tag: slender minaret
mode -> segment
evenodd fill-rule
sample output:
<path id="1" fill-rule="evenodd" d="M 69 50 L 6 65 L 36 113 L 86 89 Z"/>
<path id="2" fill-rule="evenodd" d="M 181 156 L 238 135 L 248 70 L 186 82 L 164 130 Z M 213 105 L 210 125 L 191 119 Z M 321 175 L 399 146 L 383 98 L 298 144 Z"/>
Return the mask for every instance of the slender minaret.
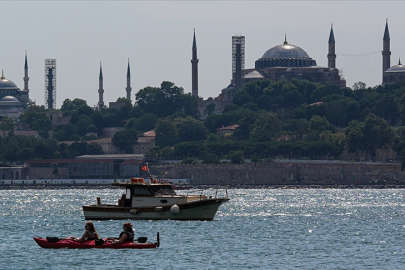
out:
<path id="1" fill-rule="evenodd" d="M 131 87 L 131 82 L 130 69 L 129 58 L 128 60 L 127 77 L 127 88 L 126 86 L 127 98 L 129 100 L 131 100 L 131 92 L 132 88 Z"/>
<path id="2" fill-rule="evenodd" d="M 98 89 L 99 96 L 99 100 L 98 104 L 100 108 L 104 106 L 103 97 L 104 90 L 103 87 L 103 79 L 101 63 L 100 61 L 100 66 L 99 83 L 99 91 Z"/>
<path id="3" fill-rule="evenodd" d="M 29 79 L 28 75 L 28 71 L 27 56 L 27 52 L 25 55 L 24 75 L 23 79 L 24 81 L 24 87 L 23 91 L 28 92 L 29 92 L 28 83 Z"/>
<path id="4" fill-rule="evenodd" d="M 390 68 L 390 57 L 391 53 L 390 48 L 390 39 L 388 27 L 388 19 L 387 19 L 384 33 L 383 40 L 383 49 L 382 53 L 383 59 L 383 72 Z"/>
<path id="5" fill-rule="evenodd" d="M 336 62 L 335 45 L 335 41 L 333 29 L 333 25 L 332 23 L 331 27 L 329 39 L 328 43 L 329 45 L 329 51 L 327 56 L 328 60 L 328 67 L 331 68 L 336 68 Z"/>
<path id="6" fill-rule="evenodd" d="M 195 28 L 194 30 L 193 44 L 192 51 L 192 61 L 191 59 L 192 67 L 192 96 L 198 98 L 198 64 L 199 60 L 197 58 L 197 50 L 195 32 Z"/>

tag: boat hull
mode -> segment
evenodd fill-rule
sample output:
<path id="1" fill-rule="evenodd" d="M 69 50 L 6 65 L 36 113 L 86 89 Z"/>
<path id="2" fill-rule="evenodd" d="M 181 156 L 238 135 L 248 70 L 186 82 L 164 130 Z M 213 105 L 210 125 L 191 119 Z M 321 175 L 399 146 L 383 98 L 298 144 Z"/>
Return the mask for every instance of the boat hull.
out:
<path id="1" fill-rule="evenodd" d="M 160 207 L 120 207 L 113 205 L 93 205 L 83 206 L 84 215 L 86 220 L 115 220 L 120 219 L 143 220 L 168 220 L 166 219 L 175 220 L 212 220 L 214 217 L 220 205 L 230 200 L 227 198 L 217 198 L 215 199 L 208 199 L 182 204 L 177 204 L 180 210 L 178 214 L 172 212 L 171 209 L 172 205 Z"/>
<path id="2" fill-rule="evenodd" d="M 86 249 L 92 248 L 103 249 L 144 249 L 157 248 L 159 244 L 155 243 L 144 243 L 126 242 L 119 244 L 114 245 L 108 242 L 101 245 L 96 245 L 94 240 L 85 241 L 81 242 L 74 241 L 67 239 L 61 239 L 60 241 L 52 243 L 53 242 L 49 242 L 45 239 L 37 237 L 34 237 L 35 242 L 42 248 L 63 248 Z"/>

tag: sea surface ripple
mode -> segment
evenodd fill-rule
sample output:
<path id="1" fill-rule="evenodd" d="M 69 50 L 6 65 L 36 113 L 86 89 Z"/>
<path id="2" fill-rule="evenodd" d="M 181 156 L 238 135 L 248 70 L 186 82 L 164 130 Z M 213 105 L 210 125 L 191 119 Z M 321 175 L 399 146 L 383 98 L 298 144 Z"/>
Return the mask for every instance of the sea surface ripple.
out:
<path id="1" fill-rule="evenodd" d="M 403 269 L 405 257 L 404 237 L 405 233 L 405 189 L 371 189 L 367 190 L 337 189 L 234 189 L 227 191 L 231 200 L 220 207 L 213 221 L 130 221 L 136 229 L 136 237 L 145 236 L 154 241 L 160 231 L 161 247 L 157 249 L 135 250 L 117 250 L 43 249 L 36 245 L 33 236 L 55 236 L 60 237 L 79 236 L 83 233 L 85 221 L 81 207 L 85 204 L 96 203 L 96 197 L 101 197 L 102 203 L 115 203 L 120 196 L 119 189 L 30 189 L 0 190 L 0 269 L 116 269 L 120 268 L 135 269 L 396 269 Z M 95 221 L 95 226 L 101 237 L 118 236 L 124 221 Z"/>

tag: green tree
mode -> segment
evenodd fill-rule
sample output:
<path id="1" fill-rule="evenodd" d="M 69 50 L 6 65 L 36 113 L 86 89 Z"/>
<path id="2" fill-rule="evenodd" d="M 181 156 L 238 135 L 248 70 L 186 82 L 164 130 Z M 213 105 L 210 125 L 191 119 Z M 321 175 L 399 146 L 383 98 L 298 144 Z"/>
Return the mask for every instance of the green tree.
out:
<path id="1" fill-rule="evenodd" d="M 69 145 L 65 143 L 61 143 L 60 145 L 59 143 L 58 150 L 61 155 L 61 158 L 64 159 L 69 159 L 71 158 L 71 154 L 69 149 Z"/>
<path id="2" fill-rule="evenodd" d="M 354 89 L 352 90 L 362 90 L 366 89 L 367 85 L 366 87 L 366 84 L 360 81 L 359 82 L 355 82 L 352 88 Z"/>
<path id="3" fill-rule="evenodd" d="M 104 153 L 102 146 L 96 143 L 92 142 L 91 142 L 87 144 L 86 150 L 86 154 L 89 155 L 103 155 Z"/>
<path id="4" fill-rule="evenodd" d="M 77 98 L 72 101 L 69 99 L 65 99 L 61 107 L 61 110 L 64 115 L 72 115 L 78 108 L 82 107 L 86 107 L 87 105 L 86 101 L 81 99 L 80 99 Z"/>
<path id="5" fill-rule="evenodd" d="M 240 164 L 245 163 L 243 152 L 244 151 L 230 151 L 228 155 L 228 157 L 231 161 L 232 164 Z"/>
<path id="6" fill-rule="evenodd" d="M 159 156 L 164 157 L 168 157 L 172 155 L 173 154 L 173 150 L 172 147 L 165 146 L 167 147 L 162 147 L 164 148 L 160 149 L 159 154 Z"/>
<path id="7" fill-rule="evenodd" d="M 113 144 L 117 146 L 122 150 L 125 150 L 126 153 L 133 153 L 132 146 L 132 145 L 137 144 L 137 138 L 138 140 L 137 132 L 133 129 L 126 129 L 122 131 L 117 131 L 112 139 Z"/>
<path id="8" fill-rule="evenodd" d="M 207 140 L 208 141 L 217 141 L 221 140 L 216 134 L 210 133 L 209 135 L 208 133 Z"/>
<path id="9" fill-rule="evenodd" d="M 188 157 L 184 159 L 183 159 L 181 163 L 184 164 L 195 164 L 199 162 L 194 158 Z"/>
<path id="10" fill-rule="evenodd" d="M 350 152 L 354 152 L 357 150 L 362 150 L 367 152 L 371 154 L 374 159 L 375 155 L 375 151 L 380 148 L 388 147 L 393 145 L 395 134 L 393 129 L 389 126 L 385 120 L 371 113 L 366 117 L 365 122 L 351 121 L 348 126 L 345 130 L 345 134 L 347 139 L 347 144 Z"/>
<path id="11" fill-rule="evenodd" d="M 271 113 L 264 113 L 256 120 L 253 128 L 250 134 L 250 138 L 251 138 L 257 141 L 268 141 L 274 139 L 278 134 L 281 127 L 281 122 L 278 120 L 277 115 L 275 115 Z"/>
<path id="12" fill-rule="evenodd" d="M 91 124 L 87 127 L 86 132 L 87 133 L 98 133 L 98 129 L 95 125 Z"/>
<path id="13" fill-rule="evenodd" d="M 80 115 L 77 120 L 76 124 L 78 128 L 78 133 L 80 136 L 84 136 L 87 132 L 89 126 L 92 125 L 92 120 L 90 116 L 86 115 Z"/>
<path id="14" fill-rule="evenodd" d="M 205 140 L 208 133 L 208 129 L 205 127 L 203 123 L 189 116 L 185 118 L 178 118 L 174 119 L 173 123 L 176 127 L 179 141 L 183 142 L 188 141 L 196 141 Z"/>
<path id="15" fill-rule="evenodd" d="M 233 134 L 234 137 L 240 140 L 244 140 L 249 139 L 251 131 L 252 131 L 255 125 L 255 122 L 259 116 L 259 114 L 255 112 L 250 112 L 246 114 L 246 116 L 239 121 L 239 127 L 236 128 Z"/>
<path id="16" fill-rule="evenodd" d="M 233 103 L 240 107 L 244 105 L 246 103 L 253 101 L 253 98 L 243 89 L 239 89 L 235 94 L 233 98 Z"/>
<path id="17" fill-rule="evenodd" d="M 68 146 L 70 147 L 67 149 L 69 150 L 71 158 L 77 157 L 78 156 L 85 155 L 87 152 L 87 142 L 83 141 L 77 141 Z"/>
<path id="18" fill-rule="evenodd" d="M 20 116 L 20 120 L 25 123 L 29 125 L 34 130 L 39 132 L 46 132 L 50 130 L 51 130 L 51 122 L 50 118 L 46 115 L 44 106 L 36 106 L 35 105 L 28 107 L 28 109 Z"/>
<path id="19" fill-rule="evenodd" d="M 183 93 L 183 88 L 175 86 L 174 83 L 163 81 L 160 88 L 154 87 L 147 87 L 140 90 L 136 95 L 137 102 L 136 103 L 144 112 L 149 113 L 153 113 L 160 117 L 165 117 L 174 114 L 174 113 L 183 111 L 194 116 L 195 116 L 197 112 L 197 108 L 198 104 L 196 99 L 190 95 Z"/>
<path id="20" fill-rule="evenodd" d="M 309 130 L 312 131 L 316 131 L 321 132 L 325 130 L 330 128 L 330 125 L 326 117 L 321 117 L 318 115 L 313 115 L 309 123 Z"/>
<path id="21" fill-rule="evenodd" d="M 59 125 L 55 127 L 54 131 L 52 136 L 59 141 L 72 141 L 76 140 L 81 137 L 78 134 L 78 129 L 77 125 L 76 125 L 69 123 L 65 125 Z"/>
<path id="22" fill-rule="evenodd" d="M 132 118 L 136 118 L 134 119 L 141 117 L 145 112 L 143 111 L 141 107 L 137 106 L 133 106 L 129 113 L 128 117 L 129 119 Z"/>
<path id="23" fill-rule="evenodd" d="M 216 154 L 212 153 L 207 152 L 209 151 L 203 150 L 205 151 L 201 151 L 199 156 L 202 161 L 203 164 L 218 164 L 220 163 L 220 159 L 219 158 Z"/>
<path id="24" fill-rule="evenodd" d="M 124 106 L 119 109 L 117 115 L 117 119 L 120 123 L 121 122 L 125 120 L 129 118 L 128 117 L 132 109 L 132 105 L 130 100 L 126 99 L 127 98 L 119 97 L 116 102 L 123 102 L 124 104 Z"/>
<path id="25" fill-rule="evenodd" d="M 251 161 L 255 163 L 256 166 L 256 163 L 261 161 L 261 160 L 257 154 L 256 153 L 251 157 Z"/>
<path id="26" fill-rule="evenodd" d="M 2 116 L 1 119 L 0 125 L 0 129 L 3 133 L 3 138 L 7 137 L 6 136 L 6 132 L 13 132 L 14 130 L 14 122 L 12 118 L 6 116 Z"/>
<path id="27" fill-rule="evenodd" d="M 156 145 L 160 147 L 171 146 L 172 146 L 176 143 L 177 139 L 177 131 L 176 127 L 169 118 L 164 120 L 159 120 L 157 124 L 155 132 L 156 134 L 155 141 L 156 139 Z"/>
<path id="28" fill-rule="evenodd" d="M 138 130 L 145 131 L 143 132 L 149 131 L 155 128 L 158 119 L 157 115 L 156 115 L 152 113 L 145 113 L 140 117 L 136 119 L 136 120 L 132 122 L 133 124 L 132 128 Z"/>
<path id="29" fill-rule="evenodd" d="M 47 138 L 42 140 L 38 140 L 35 146 L 35 154 L 37 158 L 47 159 L 60 158 L 60 156 L 58 156 L 58 141 L 55 139 L 51 138 Z"/>

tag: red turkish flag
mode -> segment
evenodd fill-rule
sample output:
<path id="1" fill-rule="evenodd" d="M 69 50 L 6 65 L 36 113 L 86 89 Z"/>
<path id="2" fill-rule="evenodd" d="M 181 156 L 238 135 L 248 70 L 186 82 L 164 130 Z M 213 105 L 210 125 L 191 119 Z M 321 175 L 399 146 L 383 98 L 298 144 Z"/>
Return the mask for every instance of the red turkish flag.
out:
<path id="1" fill-rule="evenodd" d="M 147 165 L 143 165 L 141 168 L 142 171 L 148 171 L 148 166 Z"/>

